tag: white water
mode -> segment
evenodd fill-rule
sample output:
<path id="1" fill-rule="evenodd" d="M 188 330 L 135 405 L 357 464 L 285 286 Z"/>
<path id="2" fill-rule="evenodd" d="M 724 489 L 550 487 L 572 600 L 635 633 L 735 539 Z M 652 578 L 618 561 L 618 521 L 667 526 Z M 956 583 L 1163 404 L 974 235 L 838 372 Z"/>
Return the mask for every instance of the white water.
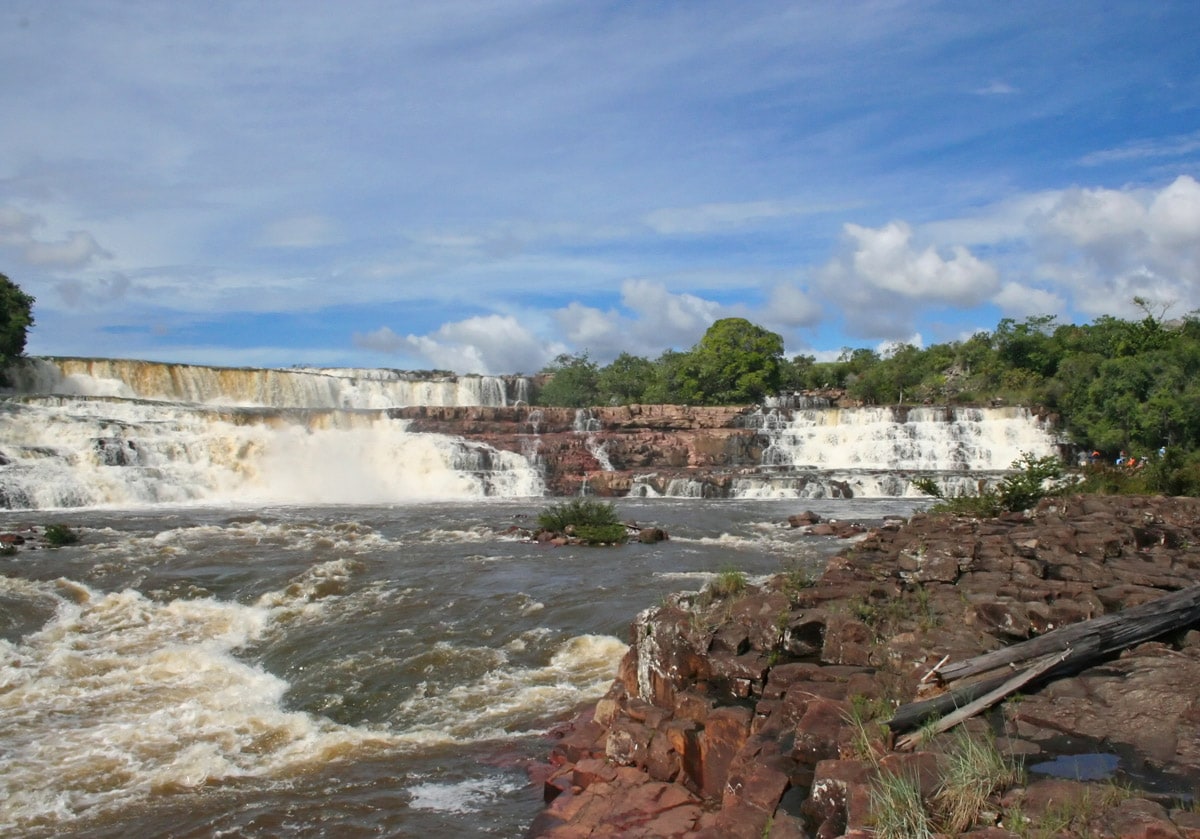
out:
<path id="1" fill-rule="evenodd" d="M 3 450 L 10 463 L 0 468 L 0 499 L 10 508 L 137 506 L 170 503 L 362 503 L 497 496 L 518 498 L 543 494 L 541 475 L 521 456 L 441 435 L 410 433 L 403 422 L 380 412 L 268 412 L 106 399 L 32 398 L 0 404 Z"/>
<path id="2" fill-rule="evenodd" d="M 790 421 L 775 413 L 764 415 L 761 429 L 770 441 L 764 456 L 764 466 L 808 467 L 826 470 L 868 469 L 876 470 L 979 471 L 1008 469 L 1026 453 L 1038 457 L 1056 454 L 1055 440 L 1049 428 L 1038 421 L 1027 408 L 904 408 L 878 407 L 849 409 L 797 409 Z"/>
<path id="3" fill-rule="evenodd" d="M 114 359 L 31 358 L 14 365 L 9 372 L 15 393 L 115 397 L 198 404 L 321 409 L 378 409 L 419 405 L 440 406 L 501 406 L 528 398 L 528 380 L 514 379 L 514 396 L 510 400 L 506 381 L 502 377 L 411 373 L 384 369 L 314 368 L 273 369 L 223 368 Z"/>
<path id="4" fill-rule="evenodd" d="M 223 504 L 308 503 L 360 504 L 439 499 L 541 496 L 545 489 L 535 464 L 521 456 L 444 435 L 409 433 L 406 422 L 390 418 L 385 409 L 413 405 L 504 405 L 506 380 L 495 377 L 425 377 L 388 370 L 265 370 L 205 367 L 107 359 L 34 359 L 23 360 L 9 370 L 14 395 L 0 404 L 0 505 L 8 508 L 121 507 L 189 503 Z"/>
<path id="5" fill-rule="evenodd" d="M 406 593 L 387 580 L 363 585 L 369 559 L 388 546 L 378 537 L 346 542 L 344 528 L 279 528 L 273 536 L 257 524 L 165 530 L 150 540 L 172 558 L 212 551 L 221 541 L 271 539 L 276 563 L 284 552 L 302 552 L 321 532 L 346 557 L 320 562 L 248 603 L 214 597 L 155 599 L 131 587 L 107 591 L 63 578 L 47 582 L 0 575 L 0 598 L 9 603 L 36 604 L 48 617 L 39 628 L 12 642 L 0 636 L 0 744 L 6 757 L 0 775 L 0 828 L 7 836 L 42 827 L 59 831 L 81 818 L 114 818 L 153 799 L 186 795 L 236 783 L 291 784 L 338 761 L 384 758 L 393 761 L 443 745 L 454 748 L 518 735 L 511 723 L 568 710 L 605 689 L 626 646 L 611 636 L 583 635 L 566 639 L 543 666 L 509 664 L 502 649 L 477 648 L 494 659 L 489 667 L 433 695 L 418 688 L 383 721 L 344 724 L 324 715 L 288 707 L 289 682 L 246 655 L 247 649 L 287 646 L 289 635 L 314 628 L 358 625 L 378 610 L 403 608 Z M 148 548 L 117 542 L 106 568 L 140 564 L 155 556 Z M 356 674 L 380 664 L 382 642 L 361 662 L 345 656 L 323 663 Z M 442 640 L 448 660 L 472 653 Z M 247 563 L 240 573 L 269 573 L 272 563 L 259 572 Z M 413 798 L 438 794 L 434 784 Z M 397 680 L 406 694 L 414 688 Z"/>

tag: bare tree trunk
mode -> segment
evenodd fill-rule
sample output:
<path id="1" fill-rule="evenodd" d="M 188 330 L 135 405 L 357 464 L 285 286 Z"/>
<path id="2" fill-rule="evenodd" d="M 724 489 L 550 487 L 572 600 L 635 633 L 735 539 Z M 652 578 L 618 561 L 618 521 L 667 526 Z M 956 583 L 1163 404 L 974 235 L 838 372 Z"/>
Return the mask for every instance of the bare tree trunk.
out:
<path id="1" fill-rule="evenodd" d="M 1170 632 L 1188 628 L 1200 622 L 1200 585 L 1182 589 L 1150 602 L 1115 613 L 1059 628 L 1044 635 L 957 663 L 935 668 L 934 675 L 942 686 L 1003 668 L 1004 672 L 953 689 L 930 699 L 901 706 L 887 724 L 894 731 L 903 731 L 916 726 L 932 715 L 952 711 L 999 687 L 1014 677 L 1014 671 L 1027 662 L 1062 653 L 1047 670 L 1036 675 L 1038 681 L 1046 681 L 1071 672 L 1077 672 L 1119 651 Z"/>

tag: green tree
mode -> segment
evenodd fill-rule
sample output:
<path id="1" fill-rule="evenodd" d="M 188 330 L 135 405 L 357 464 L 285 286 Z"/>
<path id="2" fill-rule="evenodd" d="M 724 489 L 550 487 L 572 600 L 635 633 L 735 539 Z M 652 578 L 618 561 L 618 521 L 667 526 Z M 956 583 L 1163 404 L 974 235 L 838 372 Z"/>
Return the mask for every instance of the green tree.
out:
<path id="1" fill-rule="evenodd" d="M 644 396 L 654 384 L 657 374 L 654 363 L 646 359 L 623 352 L 608 365 L 600 369 L 597 378 L 599 401 L 603 403 L 624 405 L 647 401 Z"/>
<path id="2" fill-rule="evenodd" d="M 23 355 L 25 349 L 27 332 L 34 322 L 32 309 L 35 299 L 24 292 L 4 274 L 0 273 L 0 367 L 4 367 L 13 360 Z"/>
<path id="3" fill-rule="evenodd" d="M 715 322 L 700 341 L 687 355 L 682 368 L 683 394 L 692 396 L 690 400 L 702 404 L 747 404 L 761 401 L 763 397 L 778 393 L 784 345 L 782 337 L 741 318 L 726 318 Z"/>
<path id="4" fill-rule="evenodd" d="M 598 394 L 597 385 L 598 369 L 585 352 L 575 355 L 563 353 L 557 356 L 553 362 L 541 371 L 546 380 L 537 392 L 536 401 L 539 405 L 567 407 L 589 407 L 596 404 Z"/>
<path id="5" fill-rule="evenodd" d="M 643 401 L 648 404 L 676 404 L 692 401 L 691 395 L 685 395 L 683 380 L 683 368 L 688 355 L 675 350 L 667 350 L 653 363 L 654 373 L 653 377 L 643 394 Z"/>

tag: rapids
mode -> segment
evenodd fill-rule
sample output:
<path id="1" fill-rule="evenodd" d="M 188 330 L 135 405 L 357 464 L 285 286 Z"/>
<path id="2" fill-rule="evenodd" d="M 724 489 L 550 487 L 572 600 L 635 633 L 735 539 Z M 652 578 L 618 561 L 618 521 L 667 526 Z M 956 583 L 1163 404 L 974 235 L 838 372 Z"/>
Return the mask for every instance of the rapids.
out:
<path id="1" fill-rule="evenodd" d="M 790 568 L 816 569 L 836 543 L 801 536 L 783 523 L 796 504 L 785 501 L 620 500 L 621 517 L 663 526 L 670 541 L 617 548 L 553 548 L 522 541 L 512 527 L 528 525 L 542 504 L 494 499 L 488 501 L 369 506 L 160 507 L 151 509 L 0 512 L 0 532 L 64 522 L 83 537 L 77 545 L 0 556 L 0 834 L 11 837 L 314 836 L 519 837 L 540 808 L 540 792 L 525 770 L 550 750 L 546 730 L 600 696 L 613 679 L 633 616 L 675 590 L 700 588 L 722 570 L 736 568 L 755 578 Z M 911 501 L 830 501 L 810 506 L 824 515 L 869 518 L 911 510 Z"/>

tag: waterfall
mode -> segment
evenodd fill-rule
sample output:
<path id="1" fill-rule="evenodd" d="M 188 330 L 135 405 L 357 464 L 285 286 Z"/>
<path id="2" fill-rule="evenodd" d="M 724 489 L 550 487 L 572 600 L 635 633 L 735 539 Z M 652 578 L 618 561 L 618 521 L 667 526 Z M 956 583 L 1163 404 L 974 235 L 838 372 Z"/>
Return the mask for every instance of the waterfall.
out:
<path id="1" fill-rule="evenodd" d="M 280 369 L 226 368 L 115 359 L 28 358 L 11 365 L 7 372 L 15 394 L 53 394 L 79 396 L 108 396 L 170 402 L 287 408 L 375 409 L 414 406 L 503 406 L 509 404 L 508 379 L 492 376 L 456 376 L 452 374 L 345 368 L 304 368 Z M 517 395 L 528 393 L 528 382 L 522 378 L 511 379 Z"/>
<path id="2" fill-rule="evenodd" d="M 601 429 L 601 423 L 599 419 L 593 417 L 589 409 L 577 409 L 573 425 L 574 433 L 586 435 L 585 444 L 602 471 L 614 471 L 614 467 L 608 455 L 605 443 L 597 439 L 596 435 Z"/>
<path id="3" fill-rule="evenodd" d="M 409 432 L 406 421 L 390 418 L 386 409 L 414 400 L 430 404 L 504 404 L 505 380 L 496 377 L 422 378 L 390 371 L 247 370 L 94 359 L 29 359 L 9 369 L 14 392 L 0 401 L 0 507 L 14 509 L 172 504 L 373 503 L 494 496 L 527 497 L 544 495 L 544 480 L 532 459 L 459 438 Z"/>
<path id="4" fill-rule="evenodd" d="M 977 470 L 1006 470 L 1027 451 L 1037 457 L 1057 454 L 1054 436 L 1026 408 L 880 407 L 876 408 L 797 410 L 771 441 L 788 465 L 828 470 L 851 469 L 946 471 Z"/>
<path id="5" fill-rule="evenodd" d="M 794 410 L 789 418 L 777 408 L 756 411 L 744 417 L 744 426 L 756 430 L 762 442 L 761 465 L 752 473 L 739 475 L 732 481 L 731 494 L 737 497 L 780 498 L 896 497 L 920 494 L 910 485 L 914 476 L 935 474 L 947 494 L 975 494 L 1001 479 L 1024 454 L 1040 457 L 1057 455 L 1058 443 L 1052 429 L 1024 408 L 912 407 L 893 406 L 861 408 L 804 407 Z"/>

